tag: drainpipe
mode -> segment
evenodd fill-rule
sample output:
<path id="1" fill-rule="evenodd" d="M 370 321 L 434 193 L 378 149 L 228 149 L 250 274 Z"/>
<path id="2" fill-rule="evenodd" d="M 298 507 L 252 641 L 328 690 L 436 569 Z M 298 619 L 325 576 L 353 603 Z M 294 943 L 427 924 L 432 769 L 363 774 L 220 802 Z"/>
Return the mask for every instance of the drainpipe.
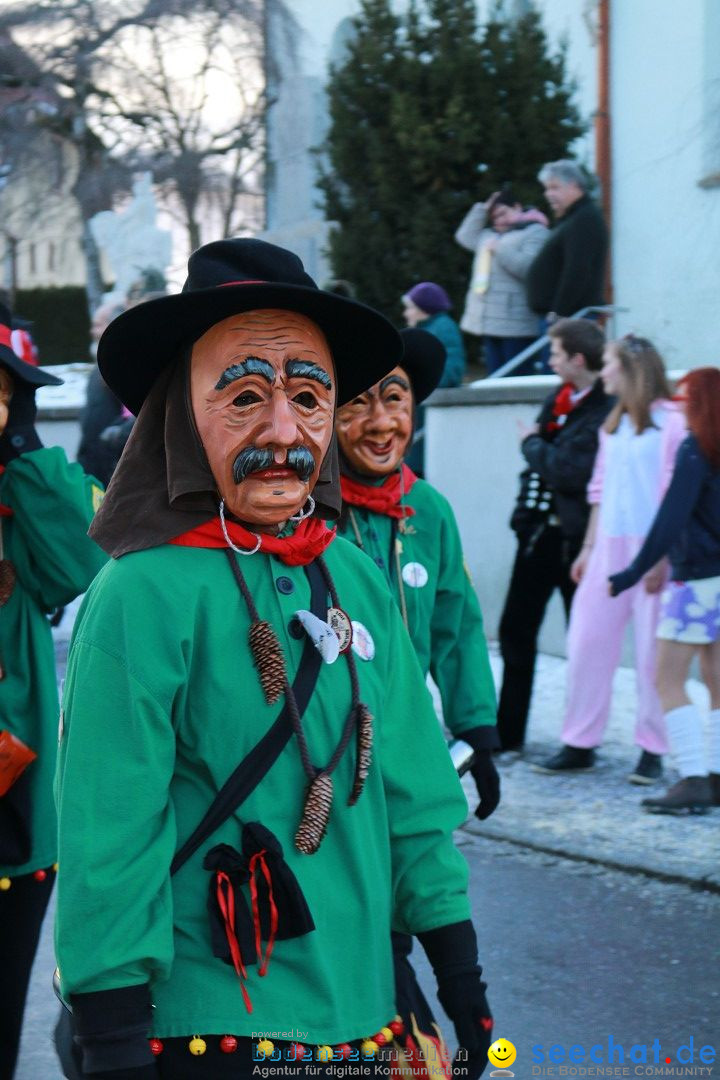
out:
<path id="1" fill-rule="evenodd" d="M 595 118 L 595 146 L 596 170 L 600 181 L 602 193 L 602 205 L 612 244 L 612 195 L 610 89 L 610 0 L 598 0 L 598 103 Z M 611 254 L 608 259 L 606 278 L 606 294 L 608 302 L 613 302 L 612 259 Z"/>

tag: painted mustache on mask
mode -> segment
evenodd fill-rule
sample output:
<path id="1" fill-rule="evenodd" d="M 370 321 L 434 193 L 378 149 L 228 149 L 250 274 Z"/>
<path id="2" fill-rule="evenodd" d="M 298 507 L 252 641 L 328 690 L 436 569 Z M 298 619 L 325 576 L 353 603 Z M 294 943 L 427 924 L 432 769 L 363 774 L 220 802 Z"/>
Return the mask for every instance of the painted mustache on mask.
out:
<path id="1" fill-rule="evenodd" d="M 233 464 L 233 478 L 236 484 L 240 484 L 249 474 L 276 466 L 273 450 L 263 449 L 250 446 L 240 451 Z M 292 468 L 296 471 L 300 479 L 304 482 L 310 479 L 315 468 L 315 462 L 313 456 L 307 448 L 302 446 L 290 449 L 287 453 L 286 461 L 282 467 Z"/>

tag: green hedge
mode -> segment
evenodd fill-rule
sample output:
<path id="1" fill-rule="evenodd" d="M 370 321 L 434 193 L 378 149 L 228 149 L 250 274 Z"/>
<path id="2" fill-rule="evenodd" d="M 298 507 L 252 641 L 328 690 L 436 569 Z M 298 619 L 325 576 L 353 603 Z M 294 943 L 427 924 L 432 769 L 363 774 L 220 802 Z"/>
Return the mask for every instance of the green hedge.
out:
<path id="1" fill-rule="evenodd" d="M 77 286 L 17 290 L 15 298 L 14 312 L 17 316 L 33 321 L 32 334 L 39 351 L 39 363 L 44 366 L 89 360 L 90 325 L 85 288 Z"/>

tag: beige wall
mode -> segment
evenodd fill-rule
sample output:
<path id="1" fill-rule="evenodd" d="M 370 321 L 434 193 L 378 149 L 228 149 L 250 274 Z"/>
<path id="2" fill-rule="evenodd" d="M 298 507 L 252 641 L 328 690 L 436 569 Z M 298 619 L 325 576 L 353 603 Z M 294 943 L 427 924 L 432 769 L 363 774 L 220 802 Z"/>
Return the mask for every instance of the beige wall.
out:
<path id="1" fill-rule="evenodd" d="M 544 398 L 558 383 L 552 375 L 524 378 L 486 379 L 479 386 L 437 391 L 426 411 L 426 476 L 451 502 L 460 528 L 466 560 L 480 600 L 488 636 L 495 639 L 515 552 L 515 537 L 508 524 L 518 489 L 518 476 L 525 463 L 519 451 L 517 420 L 532 424 Z M 540 640 L 540 649 L 563 655 L 565 631 L 562 604 L 556 595 L 550 605 Z"/>

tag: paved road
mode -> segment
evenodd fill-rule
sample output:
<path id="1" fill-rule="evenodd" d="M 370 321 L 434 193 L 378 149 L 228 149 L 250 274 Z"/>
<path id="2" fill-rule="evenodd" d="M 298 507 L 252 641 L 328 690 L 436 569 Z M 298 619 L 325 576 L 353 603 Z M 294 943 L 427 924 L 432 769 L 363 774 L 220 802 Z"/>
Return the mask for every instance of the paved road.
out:
<path id="1" fill-rule="evenodd" d="M 532 1072 L 531 1047 L 557 1045 L 607 1046 L 608 1035 L 629 1054 L 631 1046 L 660 1040 L 663 1055 L 676 1063 L 676 1049 L 693 1037 L 696 1057 L 700 1046 L 720 1043 L 720 993 L 716 955 L 720 917 L 720 895 L 525 850 L 514 845 L 460 833 L 460 839 L 471 866 L 472 899 L 498 1035 L 513 1041 L 519 1054 L 513 1070 L 518 1080 L 543 1074 Z M 53 962 L 48 921 L 36 967 L 17 1080 L 60 1080 L 48 1035 L 54 1022 L 55 1004 L 48 984 Z M 430 985 L 426 963 L 417 962 L 425 985 Z"/>

